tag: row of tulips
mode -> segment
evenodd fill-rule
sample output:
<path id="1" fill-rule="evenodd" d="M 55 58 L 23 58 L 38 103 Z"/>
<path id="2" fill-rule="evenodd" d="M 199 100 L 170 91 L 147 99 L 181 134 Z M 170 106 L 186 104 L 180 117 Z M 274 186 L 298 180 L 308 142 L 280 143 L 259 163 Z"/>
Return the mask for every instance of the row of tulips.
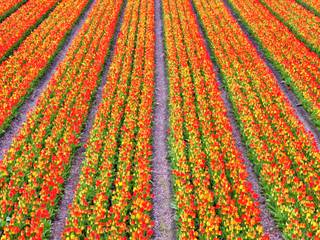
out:
<path id="1" fill-rule="evenodd" d="M 305 109 L 309 112 L 314 123 L 320 130 L 320 80 L 320 57 L 315 53 L 310 50 L 300 41 L 278 20 L 260 2 L 253 0 L 228 0 L 233 9 L 242 20 L 250 34 L 256 39 L 260 47 L 264 52 L 267 57 L 274 65 L 281 74 L 283 79 L 297 96 Z"/>
<path id="2" fill-rule="evenodd" d="M 307 9 L 312 12 L 317 16 L 320 17 L 320 2 L 317 0 L 296 0 L 296 2 L 297 2 L 303 6 Z"/>
<path id="3" fill-rule="evenodd" d="M 9 16 L 18 9 L 25 3 L 29 0 L 9 0 L 11 1 L 5 0 L 1 0 L 0 3 L 0 23 L 6 18 Z"/>
<path id="4" fill-rule="evenodd" d="M 285 238 L 290 239 L 309 239 L 316 238 L 320 233 L 320 212 L 319 207 L 320 187 L 320 152 L 312 135 L 306 131 L 304 127 L 295 114 L 294 110 L 281 90 L 271 71 L 265 64 L 228 10 L 220 0 L 193 0 L 196 10 L 211 47 L 212 55 L 219 67 L 223 77 L 223 81 L 229 95 L 236 117 L 249 152 L 249 158 L 253 163 L 266 197 L 269 208 Z"/>
<path id="5" fill-rule="evenodd" d="M 320 31 L 320 18 L 309 11 L 299 4 L 294 0 L 260 0 L 261 3 L 280 21 L 294 33 L 298 39 L 305 43 L 309 48 L 316 52 L 320 57 L 320 37 L 319 39 Z"/>
<path id="6" fill-rule="evenodd" d="M 28 36 L 10 58 L 0 64 L 0 113 L 0 136 L 9 125 L 12 119 L 17 113 L 20 107 L 49 67 L 54 58 L 64 43 L 66 38 L 79 18 L 91 1 L 87 0 L 62 0 L 61 2 L 49 16 L 46 20 L 44 20 L 34 32 Z"/>
<path id="7" fill-rule="evenodd" d="M 34 1 L 29 1 L 21 7 L 15 12 L 3 21 L 0 25 L 0 62 L 2 62 L 10 56 L 13 52 L 34 29 L 51 13 L 61 0 L 32 0 Z"/>
<path id="8" fill-rule="evenodd" d="M 27 120 L 19 132 L 0 164 L 0 230 L 2 234 L 2 239 L 40 239 L 47 238 L 50 233 L 51 221 L 54 217 L 63 188 L 65 180 L 68 175 L 73 154 L 80 143 L 80 135 L 87 118 L 89 109 L 97 87 L 101 80 L 100 78 L 106 59 L 122 5 L 122 1 L 97 0 L 81 30 L 72 43 L 64 60 L 58 67 L 57 71 L 50 81 L 47 88 L 42 94 L 33 111 L 27 116 Z"/>
<path id="9" fill-rule="evenodd" d="M 227 116 L 227 110 L 224 104 L 210 57 L 206 50 L 205 44 L 198 28 L 196 17 L 192 10 L 192 6 L 189 1 L 179 0 L 172 1 L 164 0 L 163 4 L 164 37 L 166 50 L 167 73 L 169 82 L 170 135 L 169 140 L 177 214 L 178 239 L 216 239 L 220 238 L 227 239 L 250 239 L 269 238 L 263 234 L 263 229 L 261 225 L 259 205 L 256 199 L 257 195 L 253 192 L 251 184 L 247 179 L 248 173 L 241 155 L 233 137 L 231 124 Z"/>
<path id="10" fill-rule="evenodd" d="M 151 168 L 150 159 L 152 155 L 151 143 L 152 133 L 152 112 L 154 85 L 154 1 L 143 0 L 139 1 L 128 0 L 119 37 L 117 41 L 114 55 L 107 78 L 107 84 L 104 89 L 102 102 L 99 106 L 97 114 L 88 144 L 78 186 L 64 233 L 64 239 L 77 239 L 85 237 L 92 239 L 151 239 L 153 223 L 151 219 L 152 200 L 151 189 Z"/>

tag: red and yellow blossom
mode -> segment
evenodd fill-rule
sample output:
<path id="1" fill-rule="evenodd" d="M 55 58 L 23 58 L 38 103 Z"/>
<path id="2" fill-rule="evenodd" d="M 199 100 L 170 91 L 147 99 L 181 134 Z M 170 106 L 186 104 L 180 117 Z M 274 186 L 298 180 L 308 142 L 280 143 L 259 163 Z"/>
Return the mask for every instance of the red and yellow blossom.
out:
<path id="1" fill-rule="evenodd" d="M 286 238 L 301 239 L 308 239 L 319 236 L 320 216 L 318 207 L 319 203 L 320 190 L 319 186 L 320 180 L 320 152 L 312 135 L 306 131 L 285 95 L 281 90 L 274 75 L 261 58 L 248 38 L 222 2 L 218 0 L 193 0 L 211 46 L 213 56 L 219 67 L 239 125 L 249 151 L 249 157 L 254 164 L 270 208 L 277 223 Z M 241 2 L 246 3 L 251 0 Z"/>
<path id="2" fill-rule="evenodd" d="M 15 11 L 22 5 L 28 1 L 26 0 L 13 0 L 7 1 L 9 0 L 0 0 L 0 21 L 1 23 L 4 19 Z"/>
<path id="3" fill-rule="evenodd" d="M 13 54 L 10 58 L 0 64 L 0 113 L 0 135 L 1 135 L 17 112 L 19 108 L 26 98 L 32 91 L 38 81 L 43 75 L 47 69 L 64 42 L 67 36 L 85 8 L 90 1 L 88 0 L 62 0 L 52 13 L 38 27 L 38 28 L 31 33 Z"/>
<path id="4" fill-rule="evenodd" d="M 315 15 L 299 4 L 294 0 L 259 0 L 270 12 L 274 14 L 277 19 L 279 20 L 293 32 L 298 39 L 302 41 L 320 56 L 320 17 Z"/>
<path id="5" fill-rule="evenodd" d="M 86 155 L 81 172 L 79 183 L 64 233 L 64 239 L 80 238 L 82 236 L 87 236 L 92 239 L 150 239 L 153 233 L 153 222 L 151 218 L 152 203 L 151 186 L 151 166 L 150 161 L 152 154 L 151 144 L 152 132 L 152 110 L 154 87 L 154 37 L 154 2 L 146 0 L 129 0 L 126 7 L 121 28 L 114 55 L 107 78 L 107 83 L 104 90 L 102 102 L 99 106 L 98 111 L 87 147 Z"/>
<path id="6" fill-rule="evenodd" d="M 226 108 L 222 99 L 222 94 L 219 89 L 213 65 L 206 49 L 204 41 L 198 29 L 196 18 L 189 1 L 179 0 L 172 1 L 164 0 L 163 5 L 164 37 L 166 49 L 167 72 L 169 84 L 170 136 L 169 141 L 171 158 L 173 170 L 173 181 L 177 211 L 178 239 L 235 239 L 239 238 L 248 239 L 257 239 L 262 238 L 264 234 L 260 219 L 260 210 L 251 186 L 247 179 L 248 174 L 241 155 L 236 146 Z"/>
<path id="7" fill-rule="evenodd" d="M 80 134 L 86 120 L 93 96 L 96 91 L 109 49 L 123 3 L 122 1 L 97 0 L 79 33 L 72 43 L 65 58 L 50 81 L 47 88 L 42 94 L 32 112 L 27 116 L 27 120 L 19 132 L 0 164 L 0 204 L 1 208 L 0 215 L 0 230 L 2 234 L 2 239 L 38 239 L 47 238 L 50 233 L 51 221 L 56 211 L 58 201 L 63 189 L 64 182 L 67 177 L 73 155 L 80 142 Z"/>
<path id="8" fill-rule="evenodd" d="M 258 40 L 261 48 L 279 71 L 282 77 L 299 99 L 303 106 L 310 114 L 316 126 L 320 129 L 320 78 L 320 56 L 313 52 L 302 42 L 280 21 L 258 1 L 254 0 L 228 0 L 247 26 L 252 35 Z M 317 17 L 317 23 L 314 30 L 314 39 L 319 42 L 319 17 Z M 299 25 L 303 25 L 303 20 L 301 20 Z M 313 34 L 309 29 L 310 34 Z"/>
<path id="9" fill-rule="evenodd" d="M 307 9 L 311 11 L 319 17 L 320 17 L 320 1 L 316 0 L 295 0 L 303 6 L 307 8 Z"/>
<path id="10" fill-rule="evenodd" d="M 38 24 L 42 22 L 48 13 L 54 9 L 61 0 L 32 0 L 34 1 L 29 1 L 2 22 L 0 24 L 0 61 L 3 61 L 4 58 L 9 51 L 12 51 L 16 44 L 19 44 L 19 41 L 27 36 Z"/>

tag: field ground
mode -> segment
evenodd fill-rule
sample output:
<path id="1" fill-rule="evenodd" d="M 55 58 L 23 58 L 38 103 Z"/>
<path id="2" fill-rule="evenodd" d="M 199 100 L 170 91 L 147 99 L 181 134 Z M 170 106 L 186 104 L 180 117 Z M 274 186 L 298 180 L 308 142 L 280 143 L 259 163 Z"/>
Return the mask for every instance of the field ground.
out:
<path id="1" fill-rule="evenodd" d="M 51 0 L 0 0 L 0 239 L 320 239 L 320 12 L 318 0 Z"/>

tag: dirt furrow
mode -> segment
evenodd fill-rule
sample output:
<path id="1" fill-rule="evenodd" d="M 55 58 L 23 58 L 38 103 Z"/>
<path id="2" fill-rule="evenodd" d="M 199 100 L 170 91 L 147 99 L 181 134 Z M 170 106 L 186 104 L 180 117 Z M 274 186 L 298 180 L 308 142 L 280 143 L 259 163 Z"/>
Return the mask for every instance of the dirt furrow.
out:
<path id="1" fill-rule="evenodd" d="M 25 101 L 20 108 L 18 113 L 12 121 L 10 125 L 2 136 L 0 136 L 0 160 L 1 160 L 10 146 L 14 138 L 18 133 L 23 124 L 26 120 L 29 113 L 31 113 L 43 91 L 46 89 L 49 82 L 58 67 L 59 64 L 63 61 L 72 42 L 80 30 L 86 19 L 91 9 L 94 4 L 95 0 L 88 4 L 88 5 L 84 12 L 78 21 L 79 22 L 75 25 L 66 39 L 63 46 L 52 62 L 50 66 L 47 71 L 41 79 L 38 84 L 30 95 Z"/>
<path id="2" fill-rule="evenodd" d="M 100 83 L 95 94 L 94 101 L 93 101 L 89 111 L 87 120 L 84 129 L 81 134 L 80 142 L 80 146 L 75 153 L 72 163 L 69 176 L 65 184 L 64 188 L 64 192 L 61 200 L 60 201 L 58 211 L 54 220 L 52 224 L 52 231 L 51 239 L 60 239 L 65 226 L 69 208 L 68 208 L 72 203 L 74 198 L 76 187 L 79 181 L 80 174 L 81 168 L 82 163 L 85 157 L 85 145 L 89 139 L 90 134 L 98 108 L 102 100 L 102 95 L 104 87 L 107 82 L 107 76 L 112 60 L 114 53 L 116 42 L 118 38 L 124 14 L 127 1 L 125 0 L 122 7 L 120 15 L 118 19 L 116 28 L 110 47 L 101 79 Z"/>
<path id="3" fill-rule="evenodd" d="M 172 208 L 172 194 L 171 171 L 168 159 L 167 137 L 168 123 L 168 111 L 167 107 L 168 95 L 168 81 L 166 77 L 165 60 L 163 37 L 162 8 L 160 0 L 155 0 L 155 23 L 156 43 L 155 58 L 156 66 L 155 89 L 154 117 L 153 134 L 153 157 L 152 161 L 153 175 L 152 179 L 153 183 L 153 215 L 155 223 L 154 231 L 155 231 L 154 235 L 155 239 L 175 239 L 175 224 L 174 211 Z"/>
<path id="4" fill-rule="evenodd" d="M 317 148 L 320 149 L 320 133 L 316 126 L 312 122 L 311 118 L 309 114 L 303 107 L 301 103 L 293 92 L 290 88 L 285 82 L 282 78 L 280 73 L 276 69 L 273 65 L 271 61 L 268 60 L 263 52 L 259 47 L 257 42 L 249 33 L 247 29 L 235 12 L 233 11 L 231 6 L 227 0 L 223 0 L 223 2 L 228 11 L 238 23 L 242 30 L 245 34 L 256 50 L 260 57 L 264 62 L 270 69 L 278 83 L 279 87 L 283 91 L 294 110 L 298 118 L 304 126 L 307 131 L 311 133 L 315 140 L 317 144 Z"/>
<path id="5" fill-rule="evenodd" d="M 253 165 L 248 158 L 248 153 L 246 148 L 241 138 L 241 134 L 238 126 L 236 120 L 231 103 L 231 102 L 222 82 L 222 76 L 220 70 L 214 62 L 214 70 L 216 74 L 220 90 L 222 94 L 222 98 L 225 106 L 227 110 L 227 115 L 230 121 L 232 128 L 232 133 L 235 140 L 238 148 L 242 154 L 248 175 L 248 180 L 252 185 L 252 189 L 258 195 L 259 208 L 261 212 L 261 223 L 264 229 L 264 232 L 269 235 L 270 239 L 273 240 L 283 239 L 280 231 L 276 225 L 275 222 L 267 208 L 266 199 L 260 186 L 257 175 L 255 174 Z M 204 32 L 200 23 L 199 18 L 193 3 L 192 0 L 191 1 L 193 8 L 193 10 L 197 16 L 199 31 L 204 40 L 206 47 L 207 51 L 212 55 L 212 50 L 210 49 L 208 41 L 204 34 Z"/>

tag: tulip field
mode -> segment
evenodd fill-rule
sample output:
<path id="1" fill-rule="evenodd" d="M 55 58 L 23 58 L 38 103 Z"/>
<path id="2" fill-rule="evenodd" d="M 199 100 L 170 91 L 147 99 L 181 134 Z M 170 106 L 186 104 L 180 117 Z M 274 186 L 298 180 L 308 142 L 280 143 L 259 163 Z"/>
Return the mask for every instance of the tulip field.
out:
<path id="1" fill-rule="evenodd" d="M 320 240 L 320 3 L 316 0 L 0 0 L 0 239 L 206 239 L 311 239 Z"/>

